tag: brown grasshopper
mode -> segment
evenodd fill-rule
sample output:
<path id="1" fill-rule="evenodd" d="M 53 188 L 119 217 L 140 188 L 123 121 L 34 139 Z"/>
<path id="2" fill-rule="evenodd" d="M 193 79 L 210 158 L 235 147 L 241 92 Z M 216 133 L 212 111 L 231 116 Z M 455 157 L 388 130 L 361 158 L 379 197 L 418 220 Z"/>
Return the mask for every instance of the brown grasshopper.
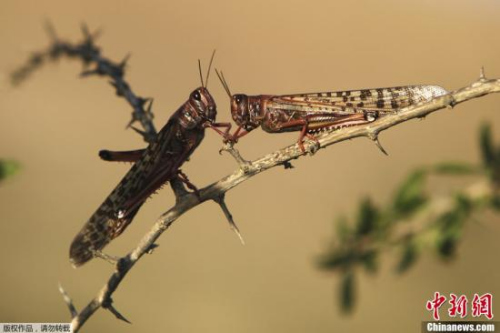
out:
<path id="1" fill-rule="evenodd" d="M 229 87 L 223 75 L 216 70 L 218 76 L 230 99 L 231 114 L 238 127 L 232 135 L 228 135 L 229 141 L 235 142 L 240 138 L 259 126 L 268 133 L 277 133 L 293 131 L 301 131 L 297 142 L 303 152 L 305 152 L 303 142 L 305 137 L 318 142 L 314 134 L 325 131 L 331 131 L 347 127 L 371 123 L 384 115 L 398 111 L 406 107 L 444 95 L 449 93 L 441 87 L 432 85 L 416 85 L 358 90 L 283 95 L 259 95 L 251 96 L 243 94 L 231 94 Z"/>
<path id="2" fill-rule="evenodd" d="M 201 77 L 202 86 L 193 91 L 186 102 L 173 114 L 152 143 L 146 149 L 122 152 L 101 151 L 100 156 L 105 160 L 135 162 L 132 167 L 116 187 L 91 217 L 74 239 L 70 248 L 70 260 L 74 267 L 78 267 L 91 259 L 112 240 L 121 234 L 131 222 L 146 199 L 170 180 L 178 178 L 197 194 L 196 189 L 179 169 L 198 146 L 204 137 L 206 127 L 214 128 L 219 133 L 223 133 L 216 127 L 226 127 L 226 134 L 231 124 L 216 123 L 216 105 Z"/>

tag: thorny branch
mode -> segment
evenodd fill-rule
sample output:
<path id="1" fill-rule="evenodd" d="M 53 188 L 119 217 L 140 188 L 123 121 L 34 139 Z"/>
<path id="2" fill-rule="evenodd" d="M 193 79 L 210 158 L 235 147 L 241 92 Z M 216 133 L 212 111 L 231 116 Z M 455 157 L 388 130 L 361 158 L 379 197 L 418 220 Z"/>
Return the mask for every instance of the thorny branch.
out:
<path id="1" fill-rule="evenodd" d="M 73 330 L 77 331 L 93 313 L 109 301 L 111 297 L 125 277 L 143 255 L 147 253 L 164 231 L 181 216 L 186 212 L 207 201 L 211 200 L 220 203 L 225 193 L 245 181 L 267 170 L 280 165 L 285 165 L 292 160 L 304 155 L 297 144 L 295 144 L 266 155 L 249 163 L 244 163 L 236 171 L 214 183 L 200 190 L 200 201 L 193 193 L 181 196 L 176 204 L 160 217 L 147 234 L 142 238 L 137 247 L 128 254 L 120 259 L 108 281 L 93 300 L 72 320 Z M 354 127 L 322 135 L 318 139 L 322 149 L 333 144 L 358 137 L 366 137 L 376 142 L 379 132 L 414 118 L 422 118 L 433 112 L 446 108 L 450 108 L 460 103 L 492 93 L 500 92 L 500 79 L 486 79 L 481 71 L 481 76 L 479 80 L 465 87 L 423 104 L 414 106 L 384 117 L 366 126 Z M 238 156 L 238 151 L 228 144 L 225 148 Z"/>
<path id="2" fill-rule="evenodd" d="M 129 56 L 127 55 L 121 62 L 117 64 L 101 55 L 101 49 L 94 44 L 95 39 L 100 35 L 100 31 L 90 33 L 86 25 L 82 24 L 83 41 L 77 44 L 73 44 L 58 37 L 51 23 L 47 21 L 46 28 L 51 40 L 51 44 L 46 50 L 39 52 L 34 52 L 25 65 L 12 73 L 11 78 L 12 85 L 18 85 L 28 78 L 33 72 L 42 66 L 48 61 L 56 61 L 65 56 L 69 58 L 78 58 L 84 63 L 84 69 L 80 75 L 82 77 L 87 77 L 93 75 L 103 76 L 111 78 L 109 82 L 116 90 L 117 95 L 126 99 L 133 109 L 132 118 L 126 127 L 131 127 L 137 132 L 142 135 L 145 141 L 149 143 L 153 141 L 157 133 L 152 120 L 153 118 L 152 107 L 153 100 L 136 95 L 124 78 L 125 70 Z M 135 121 L 139 121 L 143 129 L 143 131 L 132 126 Z"/>
<path id="3" fill-rule="evenodd" d="M 93 299 L 78 313 L 71 299 L 61 286 L 60 291 L 71 313 L 73 331 L 77 333 L 87 320 L 100 308 L 108 309 L 119 319 L 129 322 L 113 305 L 112 296 L 128 273 L 145 253 L 151 253 L 156 246 L 155 242 L 176 220 L 186 212 L 207 201 L 213 201 L 220 205 L 233 230 L 240 235 L 231 214 L 224 201 L 225 193 L 245 181 L 267 170 L 280 165 L 290 167 L 290 161 L 305 155 L 297 144 L 273 152 L 251 162 L 245 161 L 231 143 L 227 143 L 223 149 L 231 154 L 239 165 L 238 170 L 200 190 L 198 195 L 187 192 L 175 178 L 170 182 L 176 196 L 176 203 L 155 222 L 151 229 L 131 252 L 117 260 L 107 255 L 101 255 L 114 264 L 114 271 L 105 284 Z M 81 44 L 73 45 L 58 38 L 50 24 L 48 28 L 51 35 L 53 44 L 46 51 L 33 54 L 27 65 L 13 73 L 12 80 L 14 84 L 21 82 L 35 70 L 42 65 L 45 60 L 58 60 L 62 55 L 81 58 L 86 65 L 95 64 L 94 70 L 82 72 L 83 77 L 92 74 L 111 77 L 111 83 L 116 89 L 118 95 L 124 97 L 134 109 L 132 122 L 139 120 L 145 131 L 134 129 L 143 135 L 146 141 L 151 142 L 156 135 L 152 121 L 151 105 L 145 110 L 146 99 L 136 96 L 123 78 L 126 59 L 118 65 L 100 55 L 100 51 L 93 43 L 94 36 L 90 34 L 84 25 L 83 31 L 86 38 Z M 348 128 L 322 135 L 317 138 L 321 149 L 336 143 L 359 137 L 368 137 L 384 152 L 378 140 L 378 134 L 384 130 L 414 118 L 422 118 L 433 112 L 446 108 L 451 108 L 457 104 L 492 93 L 500 92 L 500 79 L 487 80 L 482 70 L 479 80 L 467 86 L 423 104 L 410 107 L 393 114 L 387 115 L 368 125 Z M 317 149 L 317 143 L 313 141 L 308 148 L 311 153 Z"/>

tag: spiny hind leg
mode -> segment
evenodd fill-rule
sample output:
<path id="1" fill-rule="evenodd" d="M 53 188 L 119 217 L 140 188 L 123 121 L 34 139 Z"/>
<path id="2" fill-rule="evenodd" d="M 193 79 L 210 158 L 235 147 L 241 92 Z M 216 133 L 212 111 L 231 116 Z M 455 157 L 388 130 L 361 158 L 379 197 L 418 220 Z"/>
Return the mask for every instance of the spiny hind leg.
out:
<path id="1" fill-rule="evenodd" d="M 267 124 L 271 132 L 281 132 L 301 130 L 298 138 L 297 143 L 302 153 L 306 152 L 304 145 L 304 138 L 310 139 L 310 140 L 316 142 L 315 147 L 308 150 L 313 154 L 319 147 L 319 142 L 315 136 L 309 133 L 310 131 L 309 125 L 310 123 L 310 119 L 314 119 L 314 115 L 310 117 L 306 117 L 303 119 L 296 119 L 283 122 L 279 123 L 278 125 L 269 123 Z"/>
<path id="2" fill-rule="evenodd" d="M 306 120 L 303 120 L 303 125 L 297 143 L 299 146 L 302 152 L 305 153 L 304 142 L 304 138 L 310 139 L 310 140 L 315 142 L 315 145 L 310 148 L 309 150 L 311 154 L 314 154 L 318 149 L 319 151 L 320 144 L 317 138 L 313 135 L 309 133 L 309 123 L 306 117 Z"/>

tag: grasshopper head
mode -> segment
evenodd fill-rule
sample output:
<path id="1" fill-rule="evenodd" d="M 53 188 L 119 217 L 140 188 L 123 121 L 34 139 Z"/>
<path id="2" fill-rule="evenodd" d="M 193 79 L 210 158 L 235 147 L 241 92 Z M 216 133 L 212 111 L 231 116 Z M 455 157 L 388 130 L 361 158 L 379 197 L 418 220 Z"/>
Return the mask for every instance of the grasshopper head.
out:
<path id="1" fill-rule="evenodd" d="M 238 94 L 232 95 L 227 82 L 222 72 L 219 72 L 216 68 L 216 73 L 220 80 L 222 85 L 230 99 L 231 115 L 236 124 L 244 129 L 248 132 L 259 126 L 261 122 L 260 118 L 260 100 L 258 96 L 250 96 L 243 94 Z"/>
<path id="2" fill-rule="evenodd" d="M 211 67 L 215 53 L 215 49 L 212 54 L 205 79 L 203 77 L 200 60 L 198 60 L 198 64 L 201 83 L 201 87 L 198 88 L 191 93 L 188 100 L 180 109 L 178 115 L 178 119 L 181 126 L 187 129 L 192 129 L 196 127 L 204 127 L 208 123 L 212 123 L 215 121 L 217 112 L 216 109 L 216 105 L 214 100 L 207 89 L 209 76 Z"/>
<path id="3" fill-rule="evenodd" d="M 179 120 L 181 126 L 187 129 L 192 129 L 198 126 L 200 126 L 207 122 L 215 122 L 217 111 L 215 101 L 205 87 L 199 87 L 191 93 L 188 100 L 181 109 Z"/>
<path id="4" fill-rule="evenodd" d="M 260 105 L 258 99 L 244 94 L 236 94 L 231 97 L 231 112 L 233 120 L 240 126 L 248 132 L 254 129 L 260 125 L 260 121 L 256 119 L 258 114 L 257 106 Z"/>

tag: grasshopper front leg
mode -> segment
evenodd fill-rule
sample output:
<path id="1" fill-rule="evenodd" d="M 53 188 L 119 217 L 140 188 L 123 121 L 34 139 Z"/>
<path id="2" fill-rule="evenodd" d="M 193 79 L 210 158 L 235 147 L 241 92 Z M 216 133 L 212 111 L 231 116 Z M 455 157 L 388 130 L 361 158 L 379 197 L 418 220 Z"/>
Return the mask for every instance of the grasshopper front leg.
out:
<path id="1" fill-rule="evenodd" d="M 229 132 L 231 128 L 231 123 L 213 123 L 207 122 L 202 126 L 205 128 L 211 128 L 225 139 L 229 136 Z M 223 131 L 219 130 L 219 128 L 227 128 Z"/>

